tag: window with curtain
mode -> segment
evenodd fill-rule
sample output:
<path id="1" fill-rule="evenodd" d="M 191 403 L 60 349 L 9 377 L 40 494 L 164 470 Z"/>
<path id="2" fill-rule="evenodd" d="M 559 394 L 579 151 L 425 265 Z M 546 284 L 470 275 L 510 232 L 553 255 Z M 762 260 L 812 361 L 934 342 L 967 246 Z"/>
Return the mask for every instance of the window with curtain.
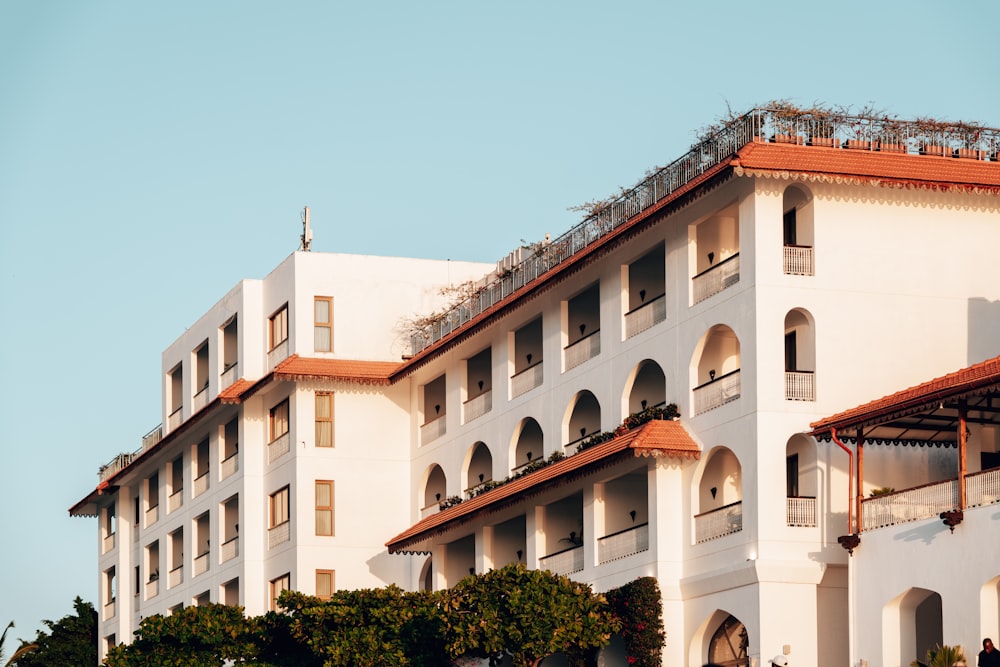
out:
<path id="1" fill-rule="evenodd" d="M 269 420 L 270 441 L 271 443 L 287 433 L 289 429 L 289 403 L 287 399 L 270 409 Z"/>
<path id="2" fill-rule="evenodd" d="M 288 307 L 287 303 L 269 318 L 269 348 L 273 349 L 288 339 Z"/>
<path id="3" fill-rule="evenodd" d="M 332 536 L 334 533 L 334 482 L 327 480 L 317 480 L 315 483 L 315 523 L 316 535 L 321 536 Z"/>
<path id="4" fill-rule="evenodd" d="M 287 486 L 270 495 L 269 506 L 270 504 L 270 517 L 269 529 L 289 521 L 289 488 Z"/>
<path id="5" fill-rule="evenodd" d="M 335 580 L 335 575 L 333 570 L 316 570 L 316 597 L 326 600 L 331 598 L 334 590 Z"/>
<path id="6" fill-rule="evenodd" d="M 334 443 L 333 436 L 333 393 L 316 393 L 315 398 L 315 447 L 333 447 Z"/>
<path id="7" fill-rule="evenodd" d="M 286 573 L 270 582 L 270 602 L 269 607 L 271 611 L 278 611 L 277 599 L 282 591 L 290 589 L 290 574 Z"/>
<path id="8" fill-rule="evenodd" d="M 314 302 L 314 346 L 316 352 L 332 352 L 332 297 L 315 297 Z"/>

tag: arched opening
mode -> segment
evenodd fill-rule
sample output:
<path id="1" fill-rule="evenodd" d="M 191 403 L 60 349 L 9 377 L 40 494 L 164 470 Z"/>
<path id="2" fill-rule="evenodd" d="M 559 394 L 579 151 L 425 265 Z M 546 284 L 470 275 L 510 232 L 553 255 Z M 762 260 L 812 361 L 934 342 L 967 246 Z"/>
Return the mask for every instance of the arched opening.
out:
<path id="1" fill-rule="evenodd" d="M 439 465 L 435 464 L 429 469 L 424 487 L 423 507 L 424 511 L 436 509 L 439 503 L 446 498 L 447 487 L 445 474 Z"/>
<path id="2" fill-rule="evenodd" d="M 942 614 L 942 605 L 941 596 L 936 592 L 920 588 L 911 588 L 888 603 L 883 610 L 883 664 L 909 664 L 915 660 L 925 661 L 928 649 L 943 643 Z"/>
<path id="3" fill-rule="evenodd" d="M 728 535 L 742 530 L 743 519 L 741 477 L 741 467 L 738 459 L 732 451 L 724 446 L 713 449 L 706 459 L 698 489 L 698 504 L 699 512 L 695 517 L 695 542 L 702 542 Z"/>
<path id="4" fill-rule="evenodd" d="M 719 324 L 710 328 L 702 338 L 695 350 L 692 372 L 695 385 L 693 391 L 694 409 L 696 415 L 718 407 L 739 398 L 741 391 L 740 368 L 741 361 L 739 340 L 734 331 L 728 326 Z"/>
<path id="5" fill-rule="evenodd" d="M 692 303 L 695 304 L 738 283 L 740 275 L 740 265 L 739 210 L 738 205 L 734 203 L 689 228 L 689 263 L 692 273 Z"/>
<path id="6" fill-rule="evenodd" d="M 434 590 L 433 579 L 432 557 L 428 555 L 421 569 L 418 584 L 418 590 L 430 592 Z"/>
<path id="7" fill-rule="evenodd" d="M 814 250 L 813 199 L 811 193 L 800 186 L 794 185 L 785 189 L 783 196 L 783 272 L 788 275 L 814 275 Z"/>
<path id="8" fill-rule="evenodd" d="M 640 362 L 633 373 L 631 385 L 626 384 L 626 415 L 638 413 L 648 408 L 664 406 L 666 402 L 666 381 L 665 376 L 659 364 L 654 361 L 647 359 Z"/>
<path id="9" fill-rule="evenodd" d="M 813 319 L 810 313 L 802 309 L 793 309 L 786 315 L 784 323 L 784 336 L 785 396 L 786 400 L 815 401 L 815 378 L 814 373 L 816 365 L 815 334 Z"/>
<path id="10" fill-rule="evenodd" d="M 742 622 L 734 616 L 730 615 L 721 622 L 709 641 L 707 660 L 709 664 L 725 667 L 750 666 L 750 644 L 747 630 Z"/>
<path id="11" fill-rule="evenodd" d="M 787 526 L 817 526 L 816 499 L 818 495 L 819 476 L 818 471 L 817 448 L 811 439 L 801 434 L 796 434 L 789 439 L 786 445 L 785 488 Z"/>
<path id="12" fill-rule="evenodd" d="M 544 458 L 544 448 L 543 433 L 541 428 L 535 419 L 529 417 L 522 420 L 516 435 L 511 468 L 515 470 L 522 468 L 535 460 Z"/>
<path id="13" fill-rule="evenodd" d="M 481 440 L 473 445 L 467 470 L 466 487 L 466 491 L 472 491 L 481 486 L 487 482 L 492 481 L 492 456 L 489 449 Z"/>
<path id="14" fill-rule="evenodd" d="M 979 636 L 993 638 L 995 644 L 1000 641 L 1000 637 L 993 635 L 1000 624 L 1000 575 L 986 582 L 980 590 L 980 629 Z"/>
<path id="15" fill-rule="evenodd" d="M 583 390 L 576 395 L 570 409 L 566 426 L 565 447 L 571 447 L 577 445 L 587 437 L 601 431 L 601 409 L 598 401 L 594 394 L 587 390 Z"/>

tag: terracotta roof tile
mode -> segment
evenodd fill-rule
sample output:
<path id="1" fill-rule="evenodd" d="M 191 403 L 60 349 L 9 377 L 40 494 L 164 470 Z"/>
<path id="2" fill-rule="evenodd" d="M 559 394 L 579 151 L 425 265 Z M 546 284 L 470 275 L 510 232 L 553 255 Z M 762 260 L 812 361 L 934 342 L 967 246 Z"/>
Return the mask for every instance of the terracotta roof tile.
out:
<path id="1" fill-rule="evenodd" d="M 831 429 L 842 429 L 863 426 L 892 415 L 916 410 L 958 396 L 1000 384 L 1000 355 L 969 367 L 894 393 L 812 423 L 810 435 L 819 436 L 829 433 Z"/>
<path id="2" fill-rule="evenodd" d="M 399 362 L 354 360 L 300 357 L 296 354 L 289 357 L 277 365 L 273 373 L 276 378 L 283 379 L 312 378 L 334 379 L 365 384 L 377 384 L 388 385 L 390 374 L 400 366 Z"/>
<path id="3" fill-rule="evenodd" d="M 475 515 L 504 507 L 511 501 L 544 489 L 550 483 L 593 468 L 631 450 L 635 456 L 664 456 L 685 459 L 699 459 L 700 449 L 678 420 L 654 420 L 613 439 L 589 448 L 496 488 L 427 517 L 386 543 L 390 553 L 402 552 L 435 533 L 468 521 Z"/>
<path id="4" fill-rule="evenodd" d="M 240 402 L 242 394 L 254 384 L 252 381 L 241 378 L 219 393 L 219 398 L 222 403 L 231 404 L 235 404 Z"/>

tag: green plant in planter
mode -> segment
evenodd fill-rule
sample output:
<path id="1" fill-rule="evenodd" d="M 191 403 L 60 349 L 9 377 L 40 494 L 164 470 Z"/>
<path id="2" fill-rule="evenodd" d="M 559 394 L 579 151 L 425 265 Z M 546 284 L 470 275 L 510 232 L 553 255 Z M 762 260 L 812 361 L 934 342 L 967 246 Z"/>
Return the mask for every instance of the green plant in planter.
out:
<path id="1" fill-rule="evenodd" d="M 954 667 L 959 664 L 966 665 L 966 660 L 962 646 L 937 645 L 937 646 L 928 650 L 925 664 L 916 659 L 910 663 L 910 667 Z"/>
<path id="2" fill-rule="evenodd" d="M 890 494 L 895 492 L 895 489 L 891 487 L 880 487 L 870 490 L 870 497 L 872 498 Z"/>

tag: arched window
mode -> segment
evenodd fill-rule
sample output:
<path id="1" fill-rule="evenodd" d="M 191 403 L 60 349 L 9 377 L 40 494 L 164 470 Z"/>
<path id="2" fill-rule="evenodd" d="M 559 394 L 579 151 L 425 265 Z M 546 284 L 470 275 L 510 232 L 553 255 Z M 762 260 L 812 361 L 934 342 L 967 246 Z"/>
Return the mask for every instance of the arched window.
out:
<path id="1" fill-rule="evenodd" d="M 720 324 L 710 328 L 702 338 L 695 351 L 692 371 L 695 379 L 693 394 L 695 414 L 700 414 L 739 398 L 741 391 L 740 366 L 741 362 L 740 342 L 735 333 L 730 327 Z"/>
<path id="2" fill-rule="evenodd" d="M 707 456 L 705 466 L 700 480 L 697 499 L 699 512 L 695 517 L 695 542 L 703 542 L 741 531 L 743 523 L 742 490 L 742 478 L 740 462 L 732 451 L 725 447 L 717 447 Z"/>
<path id="3" fill-rule="evenodd" d="M 513 459 L 511 468 L 515 470 L 524 466 L 531 462 L 545 457 L 544 452 L 543 434 L 541 428 L 536 420 L 530 417 L 522 420 L 516 436 L 513 452 Z"/>
<path id="4" fill-rule="evenodd" d="M 626 407 L 627 415 L 637 413 L 651 407 L 663 406 L 666 401 L 666 379 L 661 367 L 654 361 L 647 359 L 641 362 L 633 372 L 632 384 L 626 386 L 627 400 Z"/>
<path id="5" fill-rule="evenodd" d="M 565 439 L 567 447 L 577 444 L 589 436 L 601 431 L 601 407 L 595 395 L 586 389 L 577 394 L 571 407 L 566 427 L 568 434 Z"/>
<path id="6" fill-rule="evenodd" d="M 423 508 L 426 510 L 436 508 L 439 503 L 446 498 L 447 487 L 445 474 L 439 465 L 435 464 L 429 470 L 424 488 Z"/>
<path id="7" fill-rule="evenodd" d="M 731 615 L 726 618 L 713 635 L 709 643 L 708 662 L 712 664 L 727 667 L 749 666 L 749 640 L 746 628 L 738 619 Z"/>
<path id="8" fill-rule="evenodd" d="M 810 193 L 799 186 L 790 186 L 785 191 L 783 197 L 783 272 L 787 275 L 814 275 L 813 220 L 813 200 Z"/>
<path id="9" fill-rule="evenodd" d="M 784 348 L 785 396 L 786 400 L 815 401 L 815 330 L 811 313 L 802 309 L 793 309 L 786 314 L 784 324 Z"/>

